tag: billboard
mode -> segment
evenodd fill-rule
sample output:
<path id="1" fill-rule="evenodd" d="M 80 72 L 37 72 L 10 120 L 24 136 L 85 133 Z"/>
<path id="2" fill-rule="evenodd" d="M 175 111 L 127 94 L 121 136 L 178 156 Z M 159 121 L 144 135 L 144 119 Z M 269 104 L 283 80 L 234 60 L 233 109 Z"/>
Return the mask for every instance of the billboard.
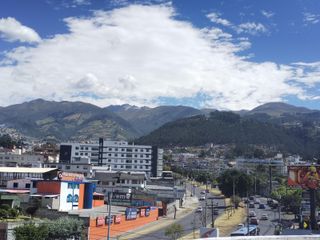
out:
<path id="1" fill-rule="evenodd" d="M 138 218 L 137 217 L 137 209 L 135 208 L 127 208 L 126 211 L 126 220 L 130 220 Z"/>
<path id="2" fill-rule="evenodd" d="M 288 166 L 288 184 L 289 186 L 293 186 L 300 187 L 308 189 L 318 189 L 320 185 L 320 166 L 318 165 L 297 165 L 295 166 Z"/>

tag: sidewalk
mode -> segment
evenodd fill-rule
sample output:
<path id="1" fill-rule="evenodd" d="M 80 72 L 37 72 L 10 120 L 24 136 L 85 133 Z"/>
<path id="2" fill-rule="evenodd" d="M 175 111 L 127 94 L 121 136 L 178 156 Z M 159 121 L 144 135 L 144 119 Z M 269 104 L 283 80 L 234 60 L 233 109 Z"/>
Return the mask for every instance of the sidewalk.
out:
<path id="1" fill-rule="evenodd" d="M 145 225 L 142 227 L 134 229 L 127 233 L 117 237 L 117 239 L 125 240 L 130 239 L 134 239 L 143 235 L 152 233 L 153 232 L 163 229 L 167 227 L 176 221 L 181 219 L 185 217 L 189 214 L 195 209 L 197 208 L 198 204 L 198 198 L 196 197 L 190 197 L 190 193 L 188 193 L 188 198 L 187 196 L 185 204 L 182 208 L 178 208 L 176 214 L 176 219 L 174 219 L 174 213 L 172 213 L 164 217 L 159 218 L 159 220 Z"/>

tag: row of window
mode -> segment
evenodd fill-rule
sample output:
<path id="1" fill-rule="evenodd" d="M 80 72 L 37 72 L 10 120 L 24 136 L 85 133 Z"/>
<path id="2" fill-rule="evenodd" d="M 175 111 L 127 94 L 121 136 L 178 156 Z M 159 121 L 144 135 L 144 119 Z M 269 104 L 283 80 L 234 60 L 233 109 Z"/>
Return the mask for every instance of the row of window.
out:
<path id="1" fill-rule="evenodd" d="M 136 149 L 126 148 L 118 148 L 104 147 L 109 149 L 107 150 L 110 151 L 120 151 L 125 152 L 127 150 L 129 152 L 133 152 L 131 151 L 138 152 L 149 152 L 152 150 L 148 148 L 144 149 L 144 148 L 137 149 L 136 147 Z M 97 147 L 81 147 L 77 146 L 76 145 L 75 150 L 83 150 L 90 151 L 88 150 L 97 151 L 100 149 Z"/>
<path id="2" fill-rule="evenodd" d="M 145 164 L 149 164 L 150 161 L 148 160 L 130 160 L 126 159 L 128 160 L 121 159 L 120 161 L 119 159 L 119 163 L 130 163 L 130 164 L 134 163 L 138 164 L 136 163 Z M 113 162 L 111 163 L 118 163 L 118 159 L 107 159 L 107 162 L 109 163 Z"/>
<path id="3" fill-rule="evenodd" d="M 13 188 L 18 188 L 19 187 L 19 183 L 18 182 L 14 182 L 13 184 Z M 25 187 L 26 189 L 30 189 L 31 185 L 30 183 L 25 183 Z"/>
<path id="4" fill-rule="evenodd" d="M 148 171 L 149 167 L 150 166 L 145 165 L 147 166 L 141 166 L 143 165 L 138 166 L 134 165 L 135 166 L 127 165 L 115 165 L 112 167 L 116 168 L 120 168 L 124 169 L 122 168 L 129 169 L 147 169 Z M 109 165 L 108 165 L 109 167 L 111 166 Z"/>

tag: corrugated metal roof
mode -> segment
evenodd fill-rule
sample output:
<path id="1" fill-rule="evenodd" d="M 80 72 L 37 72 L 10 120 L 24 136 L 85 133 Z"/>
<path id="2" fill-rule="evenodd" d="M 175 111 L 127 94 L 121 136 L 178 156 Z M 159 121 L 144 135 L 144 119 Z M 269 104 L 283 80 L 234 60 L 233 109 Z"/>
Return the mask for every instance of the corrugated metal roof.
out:
<path id="1" fill-rule="evenodd" d="M 0 173 L 44 173 L 49 172 L 55 170 L 59 170 L 56 168 L 36 168 L 18 167 L 0 167 Z"/>

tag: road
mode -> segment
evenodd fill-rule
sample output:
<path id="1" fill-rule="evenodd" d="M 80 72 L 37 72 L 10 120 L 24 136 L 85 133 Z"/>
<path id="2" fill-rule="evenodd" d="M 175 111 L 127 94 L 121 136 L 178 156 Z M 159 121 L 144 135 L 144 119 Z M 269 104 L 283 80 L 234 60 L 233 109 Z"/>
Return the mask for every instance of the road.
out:
<path id="1" fill-rule="evenodd" d="M 259 209 L 259 204 L 255 204 L 255 208 L 249 208 L 249 211 L 254 211 L 256 214 L 259 221 L 259 225 L 258 226 L 260 229 L 260 235 L 266 236 L 267 235 L 274 235 L 275 226 L 277 225 L 279 217 L 278 210 L 271 209 L 267 204 L 267 199 L 265 198 L 258 198 L 262 204 L 263 203 L 266 207 L 266 209 Z M 268 220 L 261 220 L 261 218 L 263 214 L 267 214 L 268 216 Z M 246 222 L 244 224 L 246 227 Z"/>
<path id="2" fill-rule="evenodd" d="M 204 226 L 205 220 L 204 218 L 205 214 L 205 210 L 203 210 L 203 212 L 199 213 L 194 210 L 187 215 L 183 218 L 176 221 L 176 223 L 182 225 L 182 226 L 184 230 L 183 235 L 187 235 L 191 233 L 194 229 L 199 229 L 199 227 Z M 144 240 L 165 239 L 169 239 L 169 238 L 165 236 L 165 228 L 164 228 L 141 236 L 134 239 Z M 207 193 L 207 198 L 206 201 L 202 201 L 199 202 L 199 206 L 201 206 L 205 209 L 205 208 L 206 202 L 207 200 L 207 205 L 211 204 L 211 199 L 208 198 L 213 197 L 212 193 Z M 207 224 L 211 224 L 211 208 L 207 208 Z M 219 206 L 222 207 L 224 206 L 224 200 L 222 199 L 213 199 L 214 203 L 218 203 Z M 201 189 L 197 188 L 194 188 L 196 196 L 200 197 L 200 195 Z M 192 187 L 193 186 L 189 185 L 187 187 L 190 192 L 191 192 Z M 223 212 L 223 209 L 219 209 L 219 213 Z M 218 216 L 216 215 L 215 214 L 214 219 Z"/>

